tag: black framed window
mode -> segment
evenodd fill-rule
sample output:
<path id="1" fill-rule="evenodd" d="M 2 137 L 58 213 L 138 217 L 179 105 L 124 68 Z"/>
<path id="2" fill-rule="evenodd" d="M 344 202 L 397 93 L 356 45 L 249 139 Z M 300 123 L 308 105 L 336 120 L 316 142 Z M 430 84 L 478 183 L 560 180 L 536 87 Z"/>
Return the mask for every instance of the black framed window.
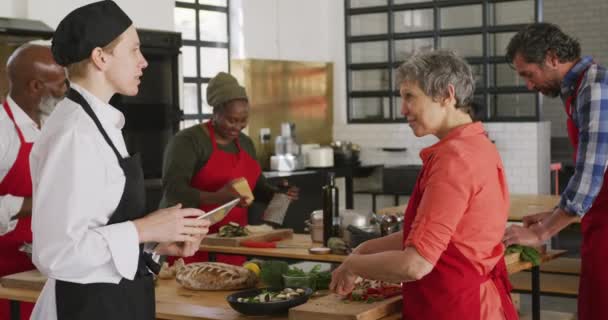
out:
<path id="1" fill-rule="evenodd" d="M 212 110 L 206 103 L 206 92 L 207 84 L 214 75 L 221 71 L 230 72 L 230 64 L 229 0 L 181 0 L 175 2 L 174 19 L 176 31 L 181 32 L 183 41 L 182 52 L 183 97 L 182 110 L 184 115 L 180 124 L 181 128 L 187 127 L 199 122 L 211 116 Z"/>
<path id="2" fill-rule="evenodd" d="M 349 123 L 382 123 L 401 122 L 401 100 L 394 79 L 394 70 L 414 51 L 438 48 L 454 50 L 471 64 L 476 80 L 475 100 L 482 108 L 480 115 L 484 121 L 540 121 L 540 95 L 527 90 L 525 83 L 505 61 L 505 49 L 511 37 L 526 24 L 542 20 L 542 0 L 349 0 L 345 0 L 345 25 L 347 77 L 347 118 Z"/>

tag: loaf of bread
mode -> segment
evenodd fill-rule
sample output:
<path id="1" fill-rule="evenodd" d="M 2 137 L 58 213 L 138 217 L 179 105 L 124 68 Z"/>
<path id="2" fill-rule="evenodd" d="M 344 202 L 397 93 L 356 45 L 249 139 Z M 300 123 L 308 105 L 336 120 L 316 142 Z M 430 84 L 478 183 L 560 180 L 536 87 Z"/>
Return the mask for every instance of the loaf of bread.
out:
<path id="1" fill-rule="evenodd" d="M 202 262 L 189 264 L 177 271 L 176 278 L 177 282 L 186 288 L 194 290 L 234 290 L 254 287 L 257 282 L 257 276 L 251 271 L 245 268 L 217 262 Z"/>
<path id="2" fill-rule="evenodd" d="M 172 279 L 176 277 L 176 273 L 180 270 L 185 267 L 185 265 L 184 261 L 181 257 L 180 259 L 176 260 L 172 266 L 168 266 L 170 265 L 166 262 L 163 262 L 161 269 L 158 275 L 158 278 L 163 279 Z"/>

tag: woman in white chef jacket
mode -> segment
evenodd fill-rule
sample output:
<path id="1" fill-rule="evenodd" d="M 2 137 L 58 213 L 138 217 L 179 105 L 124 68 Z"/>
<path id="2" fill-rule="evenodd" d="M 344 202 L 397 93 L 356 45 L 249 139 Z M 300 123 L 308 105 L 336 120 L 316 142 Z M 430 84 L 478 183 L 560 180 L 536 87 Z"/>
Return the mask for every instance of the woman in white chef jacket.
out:
<path id="1" fill-rule="evenodd" d="M 146 215 L 142 168 L 138 156 L 128 156 L 121 132 L 124 122 L 124 115 L 107 103 L 114 94 L 136 95 L 143 70 L 147 64 L 139 49 L 139 39 L 129 17 L 112 1 L 101 1 L 75 9 L 61 21 L 54 35 L 52 49 L 55 60 L 61 65 L 67 66 L 72 88 L 48 120 L 31 155 L 31 166 L 33 185 L 33 261 L 40 271 L 49 277 L 33 313 L 32 319 L 155 319 L 154 285 L 151 271 L 158 271 L 158 267 L 148 250 L 144 250 L 144 243 L 161 243 L 154 249 L 155 253 L 188 256 L 196 252 L 202 238 L 207 233 L 208 221 L 194 219 L 203 212 L 196 209 L 182 209 L 178 206 L 162 210 Z"/>

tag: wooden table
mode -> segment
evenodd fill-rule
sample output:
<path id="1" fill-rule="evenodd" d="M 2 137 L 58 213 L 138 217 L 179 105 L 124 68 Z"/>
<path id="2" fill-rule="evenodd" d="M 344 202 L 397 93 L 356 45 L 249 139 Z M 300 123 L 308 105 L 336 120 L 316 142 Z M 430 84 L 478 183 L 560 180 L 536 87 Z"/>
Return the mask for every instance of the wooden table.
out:
<path id="1" fill-rule="evenodd" d="M 545 211 L 551 211 L 559 204 L 561 197 L 557 195 L 511 195 L 511 201 L 508 221 L 522 221 L 522 217 L 532 214 Z M 580 219 L 575 222 L 580 224 Z"/>
<path id="2" fill-rule="evenodd" d="M 240 314 L 232 309 L 226 301 L 226 297 L 235 291 L 195 291 L 182 288 L 174 279 L 170 280 L 158 280 L 156 287 L 156 319 L 173 320 L 249 320 L 254 319 L 287 320 L 287 315 L 281 316 L 248 317 Z M 0 286 L 0 299 L 7 299 L 11 301 L 11 319 L 19 319 L 19 306 L 18 301 L 35 302 L 39 295 L 41 289 L 27 289 L 7 288 Z M 400 318 L 400 314 L 384 317 L 380 320 L 395 320 Z M 39 271 L 29 271 L 36 274 Z"/>
<path id="3" fill-rule="evenodd" d="M 209 259 L 213 259 L 216 253 L 243 255 L 249 257 L 257 257 L 285 259 L 291 259 L 307 261 L 312 261 L 336 263 L 342 262 L 347 257 L 342 255 L 322 255 L 310 254 L 306 248 L 291 248 L 269 249 L 239 247 L 217 246 L 202 245 L 200 249 L 210 252 Z M 540 320 L 540 270 L 539 266 L 534 266 L 529 262 L 518 261 L 514 263 L 509 263 L 507 267 L 509 274 L 515 273 L 524 270 L 531 269 L 532 292 L 531 295 L 533 320 Z M 304 234 L 295 234 L 292 239 L 282 241 L 279 243 L 297 244 L 301 246 L 312 247 L 320 246 L 320 244 L 314 244 L 311 240 L 310 235 Z M 566 250 L 552 250 L 543 255 L 542 262 L 547 262 L 565 254 Z"/>
<path id="4" fill-rule="evenodd" d="M 560 196 L 554 195 L 544 195 L 522 194 L 512 194 L 510 197 L 510 205 L 508 221 L 520 222 L 524 216 L 544 211 L 551 211 L 559 204 Z M 386 214 L 401 215 L 405 212 L 406 204 L 394 207 L 389 207 L 378 210 L 378 214 Z"/>
<path id="5" fill-rule="evenodd" d="M 217 292 L 201 291 L 193 291 L 184 289 L 173 280 L 159 280 L 156 289 L 156 298 L 157 318 L 169 320 L 192 320 L 196 319 L 223 320 L 243 320 L 252 318 L 243 316 L 230 308 L 225 299 L 225 297 L 232 292 L 224 291 Z M 312 255 L 305 248 L 271 249 L 216 246 L 202 245 L 201 249 L 214 253 L 233 254 L 258 257 L 339 263 L 347 257 L 340 255 Z M 539 267 L 532 267 L 531 263 L 518 261 L 507 265 L 508 273 L 513 273 L 532 268 L 532 301 L 533 319 L 540 319 L 540 274 Z M 25 289 L 5 288 L 0 285 L 0 298 L 11 300 L 14 311 L 12 319 L 18 319 L 18 301 L 35 302 L 40 292 L 39 288 L 30 290 Z M 295 243 L 305 246 L 318 246 L 318 244 L 313 244 L 309 235 L 295 234 L 293 239 L 285 240 L 281 243 Z M 551 260 L 565 253 L 565 251 L 549 251 L 543 257 L 543 262 Z M 286 320 L 287 316 L 280 317 L 264 317 L 264 319 L 281 320 Z M 401 315 L 392 315 L 381 320 L 388 320 L 399 319 Z"/>

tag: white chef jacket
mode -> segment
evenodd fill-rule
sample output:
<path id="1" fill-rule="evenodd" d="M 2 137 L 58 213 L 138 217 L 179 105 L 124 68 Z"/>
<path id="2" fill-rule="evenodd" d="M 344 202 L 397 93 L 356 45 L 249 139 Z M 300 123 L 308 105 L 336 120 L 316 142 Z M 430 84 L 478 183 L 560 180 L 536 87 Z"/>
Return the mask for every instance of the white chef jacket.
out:
<path id="1" fill-rule="evenodd" d="M 118 283 L 123 277 L 132 281 L 136 273 L 139 256 L 139 245 L 138 234 L 133 222 L 129 221 L 110 225 L 106 225 L 121 199 L 125 183 L 125 177 L 114 152 L 105 140 L 91 118 L 80 105 L 67 98 L 60 102 L 45 124 L 29 158 L 33 183 L 33 207 L 32 220 L 33 242 L 33 262 L 38 269 L 49 278 L 35 306 L 32 319 L 56 319 L 55 279 L 78 283 Z M 123 114 L 112 106 L 100 100 L 85 89 L 72 82 L 71 87 L 80 93 L 91 106 L 111 140 L 123 157 L 128 155 L 121 131 L 125 121 Z"/>
<path id="2" fill-rule="evenodd" d="M 0 105 L 0 181 L 2 181 L 13 166 L 18 154 L 21 144 L 19 137 L 14 124 L 6 112 L 3 106 Z M 18 220 L 11 220 L 21 209 L 24 198 L 8 194 L 0 197 L 0 235 L 3 235 L 11 231 L 16 227 Z M 18 105 L 9 95 L 7 98 L 8 105 L 14 117 L 16 123 L 23 135 L 26 142 L 35 142 L 40 133 L 38 126 Z"/>

